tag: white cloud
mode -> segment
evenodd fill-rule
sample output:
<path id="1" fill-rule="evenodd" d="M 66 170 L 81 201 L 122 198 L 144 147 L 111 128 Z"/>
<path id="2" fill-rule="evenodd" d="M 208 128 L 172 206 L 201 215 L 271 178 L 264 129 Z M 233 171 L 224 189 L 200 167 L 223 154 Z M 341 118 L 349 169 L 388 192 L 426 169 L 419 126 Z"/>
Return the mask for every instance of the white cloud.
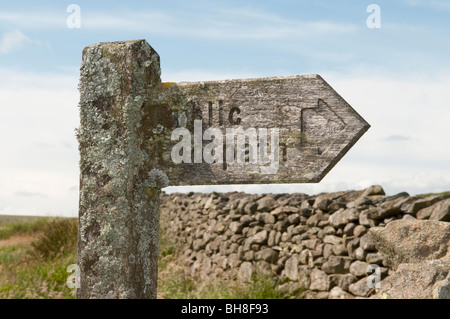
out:
<path id="1" fill-rule="evenodd" d="M 140 31 L 145 30 L 151 34 L 201 38 L 220 40 L 227 39 L 274 39 L 315 37 L 321 35 L 333 35 L 353 33 L 358 29 L 355 25 L 348 23 L 341 23 L 330 21 L 308 21 L 287 19 L 278 15 L 246 9 L 222 9 L 200 14 L 193 13 L 188 15 L 172 13 L 171 15 L 161 12 L 125 12 L 118 15 L 114 13 L 94 12 L 87 14 L 83 19 L 83 23 L 87 28 L 98 29 Z"/>
<path id="2" fill-rule="evenodd" d="M 4 54 L 13 52 L 19 49 L 25 45 L 26 44 L 32 42 L 31 39 L 20 31 L 16 31 L 10 32 L 3 34 L 3 36 L 0 42 L 0 53 Z"/>
<path id="3" fill-rule="evenodd" d="M 21 49 L 28 45 L 43 46 L 50 47 L 49 43 L 38 40 L 34 40 L 29 37 L 25 34 L 19 30 L 10 32 L 4 33 L 0 42 L 0 53 L 5 54 L 12 53 Z"/>
<path id="4" fill-rule="evenodd" d="M 0 158 L 0 214 L 73 215 L 77 212 L 78 193 L 69 190 L 78 184 L 78 150 L 74 132 L 74 128 L 78 126 L 78 101 L 77 80 L 67 76 L 56 74 L 45 74 L 23 73 L 14 70 L 2 68 L 0 72 L 0 111 L 2 115 L 0 119 L 0 144 L 3 152 Z"/>
<path id="5" fill-rule="evenodd" d="M 66 24 L 66 20 L 69 14 L 65 12 L 64 8 L 63 10 L 53 11 L 36 10 L 30 11 L 18 10 L 10 11 L 4 10 L 0 11 L 0 22 L 2 22 L 9 26 L 15 26 L 20 28 L 35 29 L 63 28 L 67 28 Z"/>
<path id="6" fill-rule="evenodd" d="M 142 11 L 122 10 L 121 12 L 104 10 L 100 11 L 88 10 L 82 10 L 81 18 L 83 30 L 96 31 L 100 30 L 145 32 L 154 35 L 167 35 L 179 37 L 190 37 L 220 40 L 272 39 L 277 40 L 289 38 L 295 39 L 308 38 L 325 35 L 333 36 L 341 34 L 345 35 L 357 31 L 358 27 L 354 24 L 323 20 L 306 20 L 288 19 L 283 16 L 258 10 L 250 7 L 242 7 L 238 8 L 224 8 L 199 11 L 191 10 L 187 15 L 185 11 L 175 11 L 168 13 L 161 11 Z M 66 21 L 69 14 L 62 10 L 46 12 L 39 11 L 21 12 L 0 12 L 0 22 L 5 22 L 9 25 L 14 25 L 21 28 L 36 29 L 56 29 L 67 28 Z"/>

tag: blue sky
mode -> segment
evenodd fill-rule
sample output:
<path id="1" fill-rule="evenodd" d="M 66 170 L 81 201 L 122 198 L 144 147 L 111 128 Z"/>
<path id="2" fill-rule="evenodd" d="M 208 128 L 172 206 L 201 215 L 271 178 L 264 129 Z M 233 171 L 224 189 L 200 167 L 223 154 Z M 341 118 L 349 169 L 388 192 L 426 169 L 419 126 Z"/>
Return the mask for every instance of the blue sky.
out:
<path id="1" fill-rule="evenodd" d="M 305 185 L 193 187 L 188 190 L 208 191 L 293 192 L 314 193 L 347 189 L 358 189 L 374 184 L 381 184 L 390 195 L 404 190 L 412 194 L 450 190 L 450 108 L 450 18 L 450 1 L 438 0 L 342 1 L 113 1 L 0 1 L 0 145 L 3 153 L 0 159 L 0 213 L 76 216 L 78 201 L 78 153 L 74 130 L 78 125 L 78 93 L 77 88 L 82 49 L 89 44 L 107 41 L 145 39 L 160 54 L 163 81 L 190 81 L 319 73 L 373 126 L 320 183 Z M 369 28 L 365 22 L 371 13 L 366 10 L 371 3 L 380 7 L 380 28 Z M 67 19 L 72 15 L 66 9 L 71 3 L 79 5 L 81 28 L 68 28 Z M 170 187 L 167 191 L 187 190 Z"/>

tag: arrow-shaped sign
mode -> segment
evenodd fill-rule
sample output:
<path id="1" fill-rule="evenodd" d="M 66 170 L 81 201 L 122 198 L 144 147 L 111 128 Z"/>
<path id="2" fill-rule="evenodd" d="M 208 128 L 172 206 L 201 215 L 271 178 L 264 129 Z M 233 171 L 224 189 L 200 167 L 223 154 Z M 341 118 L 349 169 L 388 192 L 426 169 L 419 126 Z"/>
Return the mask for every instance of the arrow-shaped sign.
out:
<path id="1" fill-rule="evenodd" d="M 150 97 L 145 106 L 145 131 L 149 142 L 145 151 L 158 153 L 158 163 L 150 162 L 149 167 L 157 167 L 167 174 L 171 185 L 281 183 L 319 182 L 363 134 L 371 126 L 318 75 L 301 75 L 301 76 L 198 82 L 164 83 L 148 91 Z"/>

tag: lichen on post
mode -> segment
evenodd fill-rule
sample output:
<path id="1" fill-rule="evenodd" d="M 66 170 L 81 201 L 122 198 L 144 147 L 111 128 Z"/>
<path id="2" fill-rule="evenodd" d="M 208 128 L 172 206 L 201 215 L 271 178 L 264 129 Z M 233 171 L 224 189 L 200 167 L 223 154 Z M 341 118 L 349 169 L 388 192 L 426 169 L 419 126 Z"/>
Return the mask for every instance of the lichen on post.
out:
<path id="1" fill-rule="evenodd" d="M 79 211 L 78 260 L 81 287 L 77 291 L 77 298 L 156 298 L 157 272 L 157 262 L 159 250 L 159 191 L 166 183 L 155 183 L 155 176 L 149 176 L 148 163 L 154 154 L 148 154 L 141 148 L 145 135 L 142 131 L 143 106 L 147 100 L 149 89 L 160 84 L 160 73 L 159 56 L 145 40 L 93 44 L 83 50 L 79 87 L 80 95 L 80 126 L 77 133 L 80 155 L 80 188 Z M 165 180 L 160 175 L 157 180 Z"/>

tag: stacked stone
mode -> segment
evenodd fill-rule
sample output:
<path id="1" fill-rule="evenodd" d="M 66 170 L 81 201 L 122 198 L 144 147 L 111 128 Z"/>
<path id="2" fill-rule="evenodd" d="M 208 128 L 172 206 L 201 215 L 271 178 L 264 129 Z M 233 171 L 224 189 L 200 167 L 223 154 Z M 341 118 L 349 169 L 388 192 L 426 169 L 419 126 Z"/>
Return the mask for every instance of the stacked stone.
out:
<path id="1" fill-rule="evenodd" d="M 394 196 L 386 196 L 382 186 L 373 186 L 361 191 L 349 191 L 309 196 L 305 194 L 271 194 L 217 193 L 207 194 L 195 193 L 162 195 L 161 217 L 167 224 L 167 235 L 177 240 L 183 249 L 183 253 L 192 272 L 205 279 L 211 276 L 237 278 L 242 281 L 250 281 L 255 272 L 267 273 L 277 278 L 278 288 L 294 294 L 303 289 L 302 298 L 333 298 L 344 299 L 370 296 L 371 289 L 367 282 L 369 265 L 378 265 L 382 279 L 389 275 L 390 267 L 376 249 L 368 230 L 373 227 L 381 227 L 396 219 L 427 219 L 450 221 L 450 195 L 440 195 L 413 197 L 404 192 Z"/>

